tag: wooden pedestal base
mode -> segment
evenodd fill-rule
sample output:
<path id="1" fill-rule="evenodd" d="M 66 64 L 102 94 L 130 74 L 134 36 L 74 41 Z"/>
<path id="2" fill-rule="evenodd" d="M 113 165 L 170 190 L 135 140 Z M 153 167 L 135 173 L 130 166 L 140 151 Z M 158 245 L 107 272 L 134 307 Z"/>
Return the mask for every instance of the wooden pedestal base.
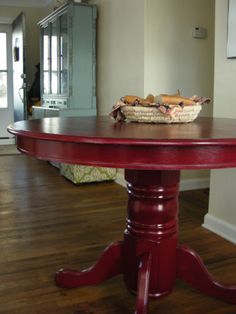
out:
<path id="1" fill-rule="evenodd" d="M 178 201 L 179 171 L 166 171 L 126 170 L 125 175 L 129 197 L 128 204 L 127 227 L 124 233 L 124 241 L 111 244 L 103 253 L 97 263 L 89 269 L 80 272 L 72 270 L 61 270 L 55 274 L 56 285 L 67 288 L 98 284 L 119 274 L 123 274 L 126 285 L 129 290 L 137 294 L 135 314 L 145 314 L 148 310 L 148 297 L 159 298 L 168 294 L 172 291 L 177 277 L 193 287 L 208 295 L 220 298 L 225 301 L 236 304 L 236 286 L 229 286 L 223 285 L 214 280 L 207 270 L 199 256 L 194 252 L 186 247 L 178 245 Z"/>

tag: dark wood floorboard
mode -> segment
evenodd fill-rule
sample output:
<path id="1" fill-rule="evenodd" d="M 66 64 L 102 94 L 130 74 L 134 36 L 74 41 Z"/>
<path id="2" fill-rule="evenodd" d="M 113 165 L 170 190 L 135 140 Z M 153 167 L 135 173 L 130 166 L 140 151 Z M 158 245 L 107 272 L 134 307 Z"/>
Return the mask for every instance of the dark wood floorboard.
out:
<path id="1" fill-rule="evenodd" d="M 59 175 L 56 169 L 45 162 L 21 155 L 15 156 L 0 156 L 0 314 L 7 314 L 126 314 L 134 312 L 135 297 L 128 293 L 120 276 L 96 287 L 87 287 L 71 290 L 58 289 L 54 284 L 53 277 L 54 272 L 62 267 L 82 269 L 92 264 L 97 258 L 106 245 L 115 240 L 121 239 L 125 223 L 127 197 L 125 189 L 114 183 L 87 184 L 78 186 L 74 185 Z M 201 227 L 208 204 L 208 191 L 204 190 L 183 192 L 180 196 L 180 242 L 189 245 L 199 253 L 213 274 L 223 281 L 236 283 L 236 246 Z M 207 297 L 178 281 L 173 293 L 168 297 L 150 302 L 150 313 L 167 314 L 197 314 L 201 313 L 220 314 L 236 314 L 236 306 L 227 304 L 213 298 Z"/>

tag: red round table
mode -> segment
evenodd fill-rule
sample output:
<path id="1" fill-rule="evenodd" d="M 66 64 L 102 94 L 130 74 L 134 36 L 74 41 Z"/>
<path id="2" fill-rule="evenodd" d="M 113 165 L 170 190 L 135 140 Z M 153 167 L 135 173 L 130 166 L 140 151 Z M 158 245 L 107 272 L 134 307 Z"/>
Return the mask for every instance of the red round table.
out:
<path id="1" fill-rule="evenodd" d="M 219 283 L 210 275 L 199 256 L 189 248 L 178 244 L 178 198 L 180 169 L 206 169 L 236 167 L 236 120 L 226 119 L 198 118 L 196 122 L 185 124 L 146 124 L 115 122 L 108 117 L 83 117 L 79 118 L 47 118 L 38 120 L 22 121 L 9 126 L 8 131 L 16 135 L 18 149 L 22 152 L 42 159 L 68 163 L 121 168 L 125 168 L 125 178 L 127 182 L 128 197 L 127 216 L 127 226 L 124 232 L 124 241 L 113 243 L 105 249 L 98 261 L 91 268 L 81 271 L 61 269 L 55 275 L 56 285 L 68 288 L 98 284 L 118 274 L 123 274 L 127 288 L 132 292 L 137 293 L 135 314 L 142 314 L 147 313 L 148 297 L 158 298 L 170 294 L 177 277 L 197 289 L 206 294 L 220 298 L 228 302 L 236 304 L 236 285 L 228 286 Z"/>

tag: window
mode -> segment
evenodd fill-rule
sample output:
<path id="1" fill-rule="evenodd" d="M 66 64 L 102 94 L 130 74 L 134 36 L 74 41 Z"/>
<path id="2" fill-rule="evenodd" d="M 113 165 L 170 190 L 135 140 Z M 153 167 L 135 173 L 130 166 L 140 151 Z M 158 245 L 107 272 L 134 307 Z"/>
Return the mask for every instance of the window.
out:
<path id="1" fill-rule="evenodd" d="M 8 83 L 7 85 L 8 79 L 7 60 L 7 34 L 4 32 L 0 32 L 0 44 L 1 42 L 0 49 L 0 108 L 7 108 L 8 106 Z"/>

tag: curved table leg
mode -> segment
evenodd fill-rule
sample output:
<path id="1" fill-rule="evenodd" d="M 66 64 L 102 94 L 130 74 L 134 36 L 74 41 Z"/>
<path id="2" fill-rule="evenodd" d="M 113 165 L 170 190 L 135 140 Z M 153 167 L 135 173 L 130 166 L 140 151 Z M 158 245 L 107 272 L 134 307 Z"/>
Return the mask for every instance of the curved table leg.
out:
<path id="1" fill-rule="evenodd" d="M 123 242 L 116 242 L 108 246 L 102 254 L 96 264 L 95 264 L 89 268 L 82 271 L 78 271 L 67 269 L 62 269 L 58 271 L 55 275 L 55 281 L 58 286 L 65 288 L 73 288 L 87 285 L 91 285 L 98 284 L 104 281 L 117 275 L 122 273 L 122 250 Z"/>
<path id="2" fill-rule="evenodd" d="M 208 295 L 219 298 L 227 302 L 231 303 L 236 304 L 236 285 L 224 285 L 216 281 L 215 280 L 208 271 L 200 257 L 192 250 L 184 246 L 178 246 L 177 249 L 177 277 L 179 278 L 193 287 Z"/>
<path id="3" fill-rule="evenodd" d="M 61 270 L 55 274 L 56 284 L 61 287 L 70 288 L 101 283 L 106 280 L 119 274 L 123 274 L 125 283 L 129 291 L 137 293 L 136 307 L 135 314 L 147 314 L 148 309 L 148 298 L 159 298 L 169 294 L 173 288 L 177 277 L 178 278 L 204 293 L 221 299 L 230 303 L 236 304 L 236 286 L 229 286 L 218 283 L 209 273 L 199 256 L 193 251 L 183 246 L 177 246 L 178 240 L 178 199 L 179 171 L 125 170 L 125 176 L 127 183 L 128 196 L 127 215 L 127 223 L 124 235 L 124 241 L 111 244 L 103 253 L 97 263 L 85 271 Z"/>
<path id="4" fill-rule="evenodd" d="M 148 309 L 148 299 L 149 285 L 151 266 L 151 260 L 152 258 L 151 254 L 146 254 L 141 257 L 141 259 L 139 265 L 138 281 L 137 288 L 137 292 L 136 309 L 135 314 L 146 314 Z"/>

